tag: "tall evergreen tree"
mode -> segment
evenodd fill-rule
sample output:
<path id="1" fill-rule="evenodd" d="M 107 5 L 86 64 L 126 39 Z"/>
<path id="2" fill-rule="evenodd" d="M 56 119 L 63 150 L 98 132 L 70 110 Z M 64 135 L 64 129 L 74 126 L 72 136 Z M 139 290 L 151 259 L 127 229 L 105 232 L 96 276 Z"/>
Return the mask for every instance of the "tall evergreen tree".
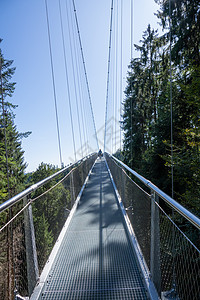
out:
<path id="1" fill-rule="evenodd" d="M 21 134 L 18 132 L 14 123 L 14 115 L 13 111 L 16 106 L 12 104 L 10 100 L 13 94 L 16 85 L 11 81 L 15 70 L 12 66 L 12 61 L 4 59 L 1 49 L 0 50 L 0 203 L 1 203 L 18 193 L 25 187 L 24 182 L 25 171 L 26 165 L 23 156 L 24 152 L 21 146 L 21 137 L 30 135 L 29 133 Z M 2 233 L 0 243 L 1 252 L 0 257 L 1 265 L 1 269 L 5 271 L 5 278 L 2 279 L 6 282 L 6 284 L 0 279 L 0 298 L 2 297 L 9 300 L 14 298 L 14 261 L 13 254 L 14 249 L 20 255 L 23 251 L 23 247 L 16 241 L 20 239 L 20 225 L 15 227 L 12 224 L 7 226 L 6 232 Z M 3 213 L 1 215 L 0 225 L 4 224 L 6 220 L 9 220 L 18 208 L 14 207 Z M 19 260 L 15 267 L 15 275 L 20 277 L 21 267 L 21 263 Z"/>
<path id="2" fill-rule="evenodd" d="M 198 207 L 197 203 L 200 196 L 199 180 L 200 182 L 199 166 L 200 148 L 199 150 L 200 138 L 200 125 L 199 121 L 200 117 L 200 66 L 200 9 L 199 0 L 182 0 L 184 1 L 175 0 L 171 1 L 171 13 L 170 15 L 169 1 L 157 0 L 155 1 L 160 4 L 160 10 L 156 13 L 161 22 L 163 28 L 166 32 L 163 37 L 166 44 L 169 43 L 169 20 L 171 20 L 172 61 L 175 71 L 173 77 L 173 81 L 176 87 L 173 91 L 173 99 L 174 105 L 173 109 L 174 119 L 174 163 L 176 194 L 178 199 L 181 201 L 196 213 L 198 213 Z M 166 165 L 170 165 L 171 156 L 165 157 Z"/>
<path id="3" fill-rule="evenodd" d="M 21 137 L 29 135 L 29 133 L 21 134 L 17 131 L 16 126 L 14 123 L 14 115 L 13 111 L 16 106 L 9 101 L 13 94 L 15 87 L 15 83 L 11 81 L 13 75 L 16 69 L 12 67 L 13 61 L 8 60 L 4 59 L 1 49 L 0 50 L 0 72 L 1 76 L 0 85 L 0 96 L 1 94 L 0 109 L 1 114 L 0 117 L 0 202 L 4 201 L 9 197 L 7 196 L 12 196 L 22 190 L 24 186 L 24 172 L 26 167 L 26 163 L 24 161 L 24 152 L 21 146 Z M 8 180 L 9 182 L 10 195 L 8 195 Z"/>
<path id="4" fill-rule="evenodd" d="M 169 1 L 163 0 L 156 0 L 154 1 L 160 5 L 160 9 L 157 13 L 157 17 L 160 19 L 162 27 L 166 30 L 165 36 L 169 41 L 169 18 L 170 16 L 171 22 L 171 34 L 173 46 L 172 49 L 172 59 L 180 68 L 184 68 L 188 65 L 200 65 L 200 9 L 199 0 L 175 0 L 171 1 L 171 16 L 169 9 Z"/>
<path id="5" fill-rule="evenodd" d="M 126 163 L 150 179 L 169 194 L 171 194 L 171 170 L 170 111 L 170 50 L 169 11 L 169 1 L 154 0 L 161 5 L 157 15 L 164 30 L 164 34 L 160 36 L 149 26 L 143 35 L 140 45 L 135 45 L 139 55 L 130 64 L 127 82 L 127 87 L 125 91 L 124 112 L 122 125 L 124 130 L 124 156 Z M 200 65 L 199 57 L 200 41 L 200 19 L 199 1 L 185 0 L 172 0 L 171 5 L 171 46 L 172 62 L 173 128 L 174 194 L 176 199 L 197 213 L 200 188 L 199 160 L 200 130 L 199 126 L 200 106 Z"/>

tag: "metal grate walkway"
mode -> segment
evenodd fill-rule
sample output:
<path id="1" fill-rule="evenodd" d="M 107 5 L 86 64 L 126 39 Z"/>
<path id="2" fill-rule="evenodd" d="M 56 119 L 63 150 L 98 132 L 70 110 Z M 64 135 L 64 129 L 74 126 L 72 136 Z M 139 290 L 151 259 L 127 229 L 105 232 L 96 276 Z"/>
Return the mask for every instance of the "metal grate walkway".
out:
<path id="1" fill-rule="evenodd" d="M 96 162 L 85 190 L 75 213 L 66 232 L 43 289 L 40 299 L 56 300 L 75 299 L 148 299 L 147 293 L 144 286 L 141 274 L 138 267 L 132 246 L 128 237 L 123 220 L 122 214 L 117 202 L 113 187 L 104 160 Z"/>

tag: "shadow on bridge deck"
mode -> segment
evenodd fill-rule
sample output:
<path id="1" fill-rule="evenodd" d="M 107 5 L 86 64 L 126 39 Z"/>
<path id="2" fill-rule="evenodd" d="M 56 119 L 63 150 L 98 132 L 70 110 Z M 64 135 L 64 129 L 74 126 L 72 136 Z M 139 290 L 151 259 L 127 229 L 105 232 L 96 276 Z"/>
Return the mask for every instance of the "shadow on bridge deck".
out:
<path id="1" fill-rule="evenodd" d="M 38 299 L 60 299 L 138 299 L 148 299 L 147 292 L 144 285 L 141 273 L 139 269 L 133 249 L 127 233 L 120 208 L 117 201 L 112 183 L 104 160 L 97 160 L 90 177 L 76 210 L 65 234 L 46 280 L 41 294 Z"/>

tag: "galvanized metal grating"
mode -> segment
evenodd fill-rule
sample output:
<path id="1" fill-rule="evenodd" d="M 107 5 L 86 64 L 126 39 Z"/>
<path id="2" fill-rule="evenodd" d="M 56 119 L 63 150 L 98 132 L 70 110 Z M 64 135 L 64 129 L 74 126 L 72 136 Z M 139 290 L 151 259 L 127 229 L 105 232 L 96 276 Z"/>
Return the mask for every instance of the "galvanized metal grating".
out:
<path id="1" fill-rule="evenodd" d="M 105 299 L 148 299 L 147 293 L 143 283 L 142 277 L 137 264 L 133 249 L 127 234 L 123 221 L 122 215 L 117 203 L 112 185 L 104 161 L 99 161 L 95 165 L 87 187 L 81 199 L 80 203 L 67 231 L 60 247 L 44 288 L 40 299 Z"/>

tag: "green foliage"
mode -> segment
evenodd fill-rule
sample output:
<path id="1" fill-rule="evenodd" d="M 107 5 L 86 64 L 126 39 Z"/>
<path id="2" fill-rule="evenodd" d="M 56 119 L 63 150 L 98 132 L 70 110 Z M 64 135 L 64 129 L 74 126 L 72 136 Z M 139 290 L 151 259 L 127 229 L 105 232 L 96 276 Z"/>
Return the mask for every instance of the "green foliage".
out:
<path id="1" fill-rule="evenodd" d="M 48 192 L 35 200 L 32 205 L 33 213 L 33 217 L 35 230 L 38 255 L 40 258 L 39 264 L 41 270 L 42 269 L 59 234 L 61 229 L 63 226 L 67 216 L 66 213 L 66 208 L 70 209 L 71 199 L 69 188 L 66 183 L 66 182 L 58 184 L 58 185 L 49 191 L 48 190 L 54 186 L 61 178 L 57 179 L 58 180 L 53 179 L 49 182 L 40 188 L 32 195 L 32 199 L 34 199 L 47 191 Z M 33 184 L 38 182 L 50 176 L 59 170 L 59 169 L 54 166 L 49 164 L 41 163 L 35 172 L 31 174 L 31 179 L 30 183 Z"/>
<path id="2" fill-rule="evenodd" d="M 173 46 L 172 49 L 172 58 L 176 65 L 180 67 L 181 69 L 187 67 L 188 64 L 191 64 L 195 66 L 200 64 L 200 19 L 199 4 L 199 0 L 172 0 L 171 3 L 171 19 L 172 31 L 171 29 Z M 166 40 L 169 39 L 169 33 L 168 29 L 169 23 L 169 1 L 161 0 L 154 0 L 160 5 L 160 9 L 157 13 L 157 15 L 163 28 L 167 30 L 165 37 Z"/>
<path id="3" fill-rule="evenodd" d="M 0 91 L 1 96 L 0 109 L 0 173 L 0 203 L 7 200 L 8 196 L 13 196 L 19 192 L 24 189 L 24 175 L 26 164 L 23 157 L 24 153 L 21 146 L 21 138 L 29 135 L 29 133 L 20 134 L 17 129 L 14 123 L 14 116 L 13 109 L 17 107 L 11 103 L 8 99 L 13 95 L 15 87 L 15 83 L 11 82 L 12 77 L 16 69 L 12 67 L 13 61 L 7 60 L 4 59 L 1 49 L 0 50 L 0 66 L 1 70 Z M 8 177 L 9 179 L 9 185 L 10 195 L 8 195 Z"/>
<path id="4" fill-rule="evenodd" d="M 25 188 L 25 182 L 24 184 L 26 163 L 24 161 L 24 152 L 21 146 L 21 138 L 29 135 L 29 133 L 20 134 L 17 130 L 14 121 L 15 116 L 13 111 L 17 106 L 11 103 L 10 99 L 14 93 L 15 87 L 15 83 L 10 81 L 16 69 L 12 67 L 13 61 L 7 60 L 4 59 L 1 49 L 0 50 L 0 204 L 21 191 Z M 0 268 L 2 280 L 0 280 L 0 298 L 2 297 L 7 299 L 7 280 L 4 282 L 2 281 L 8 273 L 8 269 L 13 272 L 12 250 L 16 251 L 17 255 L 15 255 L 15 274 L 16 284 L 18 285 L 19 281 L 23 280 L 22 269 L 24 265 L 21 258 L 24 253 L 24 247 L 22 241 L 22 229 L 20 224 L 22 224 L 23 214 L 22 214 L 17 218 L 18 226 L 12 225 L 13 230 L 11 236 L 9 226 L 1 233 L 0 240 L 1 255 L 0 256 Z M 21 207 L 22 203 L 17 203 L 15 206 L 1 213 L 0 222 L 0 227 L 6 223 L 10 218 L 18 212 Z M 13 285 L 13 292 L 14 290 L 14 283 L 12 280 L 12 276 L 10 276 L 10 285 Z"/>
<path id="5" fill-rule="evenodd" d="M 124 158 L 121 150 L 119 148 L 113 155 L 118 159 L 122 161 L 124 160 Z"/>
<path id="6" fill-rule="evenodd" d="M 127 164 L 152 181 L 167 193 L 171 195 L 171 166 L 172 162 L 171 151 L 170 81 L 169 12 L 169 1 L 157 0 L 160 5 L 160 10 L 156 13 L 164 30 L 163 36 L 158 36 L 157 32 L 149 26 L 144 33 L 139 45 L 134 45 L 138 53 L 138 57 L 132 60 L 129 69 L 125 94 L 123 122 L 124 138 L 124 160 Z M 171 33 L 172 65 L 173 146 L 174 186 L 175 198 L 197 215 L 199 210 L 199 190 L 200 174 L 199 170 L 200 116 L 200 37 L 200 23 L 199 0 L 184 1 L 174 0 L 171 7 L 172 15 L 171 21 L 172 27 Z"/>
<path id="7" fill-rule="evenodd" d="M 38 258 L 45 262 L 46 262 L 52 248 L 53 244 L 53 237 L 52 233 L 49 229 L 49 225 L 45 217 L 44 213 L 34 218 L 34 222 L 36 230 L 35 231 L 37 244 L 38 252 Z M 43 264 L 39 267 L 43 267 L 44 263 Z"/>

